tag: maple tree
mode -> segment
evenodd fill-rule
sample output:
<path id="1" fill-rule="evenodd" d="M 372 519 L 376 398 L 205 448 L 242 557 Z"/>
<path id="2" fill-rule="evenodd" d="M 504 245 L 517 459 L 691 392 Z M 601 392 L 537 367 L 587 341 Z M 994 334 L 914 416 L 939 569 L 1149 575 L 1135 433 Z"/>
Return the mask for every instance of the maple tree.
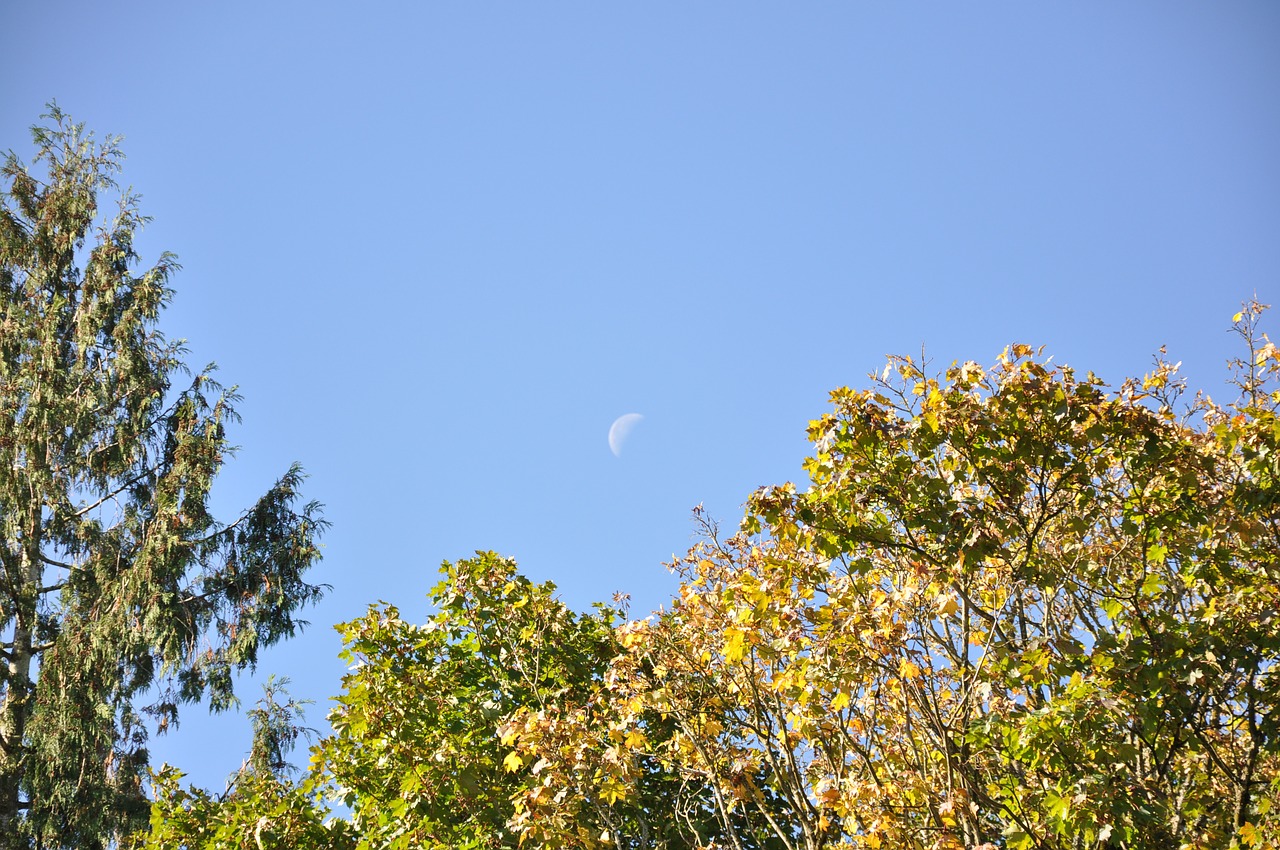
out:
<path id="1" fill-rule="evenodd" d="M 442 580 L 431 593 L 438 612 L 421 626 L 405 621 L 394 606 L 373 606 L 366 616 L 340 626 L 345 644 L 343 658 L 354 665 L 330 718 L 334 731 L 316 750 L 324 777 L 338 788 L 367 847 L 395 840 L 422 847 L 512 847 L 506 825 L 513 813 L 510 798 L 521 782 L 496 732 L 499 722 L 519 706 L 571 701 L 611 657 L 613 610 L 603 606 L 593 614 L 577 615 L 554 597 L 554 584 L 536 585 L 516 572 L 514 562 L 491 553 L 479 553 L 476 557 L 442 565 Z"/>
<path id="2" fill-rule="evenodd" d="M 431 598 L 438 612 L 423 625 L 407 624 L 393 606 L 374 606 L 366 616 L 339 627 L 347 644 L 342 657 L 356 665 L 330 718 L 335 731 L 315 748 L 315 780 L 337 790 L 335 796 L 349 807 L 362 846 L 465 847 L 694 847 L 700 834 L 715 835 L 714 824 L 697 817 L 699 789 L 652 760 L 627 756 L 626 784 L 615 780 L 614 768 L 620 766 L 619 723 L 607 727 L 596 706 L 611 702 L 610 662 L 620 653 L 616 629 L 624 614 L 621 599 L 578 615 L 556 597 L 554 583 L 535 584 L 517 572 L 515 561 L 482 551 L 474 558 L 445 563 Z M 536 732 L 542 745 L 539 756 L 528 758 L 511 744 Z M 584 727 L 603 732 L 610 745 L 596 748 L 597 735 L 568 739 L 559 733 Z M 544 822 L 541 801 L 555 803 L 555 814 Z M 661 722 L 654 714 L 650 736 L 662 736 Z"/>
<path id="3" fill-rule="evenodd" d="M 730 848 L 769 834 L 789 849 L 835 847 L 998 848 L 1276 846 L 1279 781 L 1275 667 L 1280 644 L 1277 374 L 1280 355 L 1257 327 L 1263 307 L 1253 303 L 1234 318 L 1248 354 L 1235 364 L 1240 400 L 1224 408 L 1202 395 L 1182 405 L 1183 383 L 1168 361 L 1111 393 L 1098 377 L 1051 364 L 1026 345 L 1011 346 L 989 370 L 969 362 L 932 377 L 912 358 L 895 358 L 867 391 L 836 390 L 833 412 L 810 424 L 809 488 L 766 487 L 753 496 L 741 532 L 724 540 L 708 522 L 704 541 L 675 564 L 683 582 L 670 610 L 620 629 L 621 652 L 608 673 L 623 748 L 612 776 L 625 785 L 629 759 L 655 759 L 666 769 L 708 784 Z M 540 756 L 542 734 L 535 724 L 515 740 L 525 758 Z M 654 711 L 676 729 L 660 743 L 646 733 Z M 564 802 L 524 796 L 547 820 Z M 590 720 L 564 736 L 602 738 Z"/>
<path id="4" fill-rule="evenodd" d="M 716 839 L 717 825 L 703 815 L 705 790 L 649 760 L 626 755 L 630 768 L 625 782 L 614 781 L 620 720 L 604 733 L 611 745 L 597 749 L 597 736 L 557 740 L 558 731 L 596 725 L 597 706 L 611 703 L 611 686 L 604 676 L 620 650 L 616 630 L 624 610 L 618 602 L 578 615 L 556 598 L 553 583 L 536 584 L 518 573 L 514 561 L 483 551 L 474 558 L 442 564 L 442 579 L 430 596 L 437 611 L 423 624 L 408 623 L 393 605 L 373 605 L 364 616 L 337 626 L 346 643 L 342 655 L 352 666 L 329 718 L 334 730 L 312 748 L 311 770 L 297 782 L 277 771 L 243 770 L 223 796 L 182 786 L 180 773 L 166 767 L 155 776 L 156 803 L 149 832 L 136 845 L 145 848 L 243 846 L 250 838 L 269 848 L 290 846 L 455 848 L 576 847 L 694 847 Z M 514 739 L 537 732 L 546 754 L 528 761 L 512 747 Z M 663 724 L 655 714 L 648 734 L 661 738 Z M 560 805 L 545 821 L 539 801 Z M 345 817 L 335 818 L 330 804 L 345 807 Z"/>

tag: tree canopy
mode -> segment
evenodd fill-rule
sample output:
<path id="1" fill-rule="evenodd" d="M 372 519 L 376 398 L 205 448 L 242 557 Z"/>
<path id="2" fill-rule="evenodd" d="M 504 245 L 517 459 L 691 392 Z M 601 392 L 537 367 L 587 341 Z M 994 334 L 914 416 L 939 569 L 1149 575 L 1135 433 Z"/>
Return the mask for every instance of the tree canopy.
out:
<path id="1" fill-rule="evenodd" d="M 234 704 L 233 674 L 299 627 L 298 610 L 321 591 L 305 581 L 324 524 L 315 505 L 300 504 L 301 471 L 292 468 L 255 505 L 226 525 L 209 513 L 210 487 L 226 456 L 237 397 L 202 370 L 184 382 L 183 350 L 156 328 L 176 263 L 168 255 L 137 275 L 138 198 L 125 191 L 112 218 L 99 222 L 98 199 L 121 167 L 116 139 L 98 143 L 54 108 L 35 133 L 37 171 L 6 157 L 0 224 L 0 847 L 515 848 L 809 850 L 849 847 L 942 850 L 1260 847 L 1280 845 L 1280 682 L 1280 353 L 1261 330 L 1264 306 L 1251 302 L 1232 319 L 1243 353 L 1231 366 L 1237 398 L 1225 406 L 1187 388 L 1163 352 L 1150 373 L 1112 386 L 1015 343 L 986 366 L 970 361 L 937 372 L 909 357 L 896 357 L 863 388 L 833 391 L 831 411 L 810 423 L 806 483 L 765 487 L 751 496 L 740 528 L 726 535 L 699 510 L 701 541 L 673 562 L 680 588 L 668 608 L 631 621 L 621 601 L 579 614 L 494 552 L 446 564 L 422 626 L 384 602 L 339 628 L 350 669 L 307 769 L 295 778 L 287 761 L 301 724 L 298 707 L 273 686 L 250 716 L 254 734 L 248 760 L 223 794 L 184 788 L 177 769 L 154 771 L 148 822 L 146 735 L 173 726 L 179 704 L 208 697 L 215 710 Z"/>
<path id="2" fill-rule="evenodd" d="M 614 710 L 628 717 L 616 777 L 640 756 L 710 786 L 723 824 L 733 812 L 789 847 L 1045 848 L 1275 846 L 1280 770 L 1277 754 L 1278 522 L 1276 349 L 1256 328 L 1263 308 L 1253 303 L 1234 318 L 1247 355 L 1235 364 L 1240 400 L 1223 408 L 1201 394 L 1185 405 L 1175 365 L 1159 359 L 1153 372 L 1111 391 L 1094 375 L 1052 365 L 1026 345 L 1011 346 L 988 369 L 970 361 L 933 376 L 910 358 L 894 358 L 867 390 L 833 392 L 834 411 L 810 424 L 809 487 L 765 487 L 752 497 L 741 531 L 724 540 L 708 522 L 704 541 L 675 564 L 683 581 L 670 610 L 623 626 L 608 677 Z M 552 719 L 533 709 L 524 712 L 514 746 L 524 759 L 559 757 L 542 742 Z M 675 722 L 676 733 L 658 744 L 647 736 L 646 710 Z M 523 797 L 547 822 L 572 798 Z M 589 723 L 567 734 L 608 744 L 602 729 Z M 750 810 L 769 795 L 781 804 Z"/>
<path id="3" fill-rule="evenodd" d="M 332 716 L 335 732 L 316 747 L 304 793 L 346 802 L 358 847 L 746 848 L 1027 848 L 1276 847 L 1280 767 L 1275 666 L 1280 647 L 1280 387 L 1280 353 L 1261 331 L 1263 305 L 1249 304 L 1233 319 L 1244 353 L 1232 366 L 1238 399 L 1224 406 L 1199 393 L 1188 399 L 1176 366 L 1159 356 L 1151 373 L 1110 387 L 1094 374 L 1056 365 L 1027 345 L 1011 345 L 989 367 L 966 361 L 936 374 L 910 357 L 896 357 L 863 389 L 832 392 L 833 410 L 809 425 L 808 485 L 767 486 L 752 496 L 739 531 L 725 535 L 699 510 L 702 540 L 673 564 L 681 584 L 669 608 L 626 622 L 613 607 L 577 616 L 495 554 L 447 565 L 427 624 L 410 626 L 388 605 L 342 627 L 353 669 Z"/>
<path id="4" fill-rule="evenodd" d="M 116 138 L 97 141 L 51 104 L 46 126 L 32 128 L 36 154 L 30 168 L 11 152 L 3 159 L 0 201 L 0 710 L 0 847 L 101 847 L 146 821 L 147 730 L 173 726 L 179 704 L 208 697 L 214 710 L 233 705 L 232 672 L 254 665 L 260 649 L 297 632 L 297 611 L 321 594 L 303 575 L 318 558 L 317 535 L 325 528 L 317 505 L 301 503 L 301 469 L 292 467 L 249 509 L 225 525 L 209 513 L 210 486 L 232 449 L 225 428 L 235 420 L 237 395 L 213 381 L 212 366 L 190 375 L 181 343 L 167 341 L 157 326 L 177 264 L 170 254 L 141 271 L 134 240 L 145 221 L 136 195 L 123 191 L 110 215 L 99 217 L 100 196 L 112 188 L 123 158 Z"/>

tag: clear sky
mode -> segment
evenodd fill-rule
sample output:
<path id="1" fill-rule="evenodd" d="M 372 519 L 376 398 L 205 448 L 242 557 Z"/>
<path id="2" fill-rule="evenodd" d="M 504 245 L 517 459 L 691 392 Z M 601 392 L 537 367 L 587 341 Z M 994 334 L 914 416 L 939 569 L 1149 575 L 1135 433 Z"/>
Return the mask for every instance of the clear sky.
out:
<path id="1" fill-rule="evenodd" d="M 1221 394 L 1230 315 L 1252 294 L 1273 302 L 1280 292 L 1280 6 L 1273 2 L 872 3 L 88 2 L 49 0 L 0 6 L 0 146 L 30 157 L 28 132 L 49 99 L 99 132 L 125 135 L 126 175 L 154 219 L 140 245 L 146 258 L 171 249 L 185 265 L 162 327 L 243 391 L 241 453 L 222 476 L 217 502 L 228 519 L 297 459 L 334 524 L 316 578 L 334 586 L 306 634 L 265 654 L 260 672 L 289 675 L 322 728 L 326 698 L 339 690 L 338 636 L 329 627 L 382 598 L 421 619 L 439 562 L 490 548 L 517 558 L 531 578 L 554 580 L 575 608 L 626 590 L 640 615 L 662 603 L 675 586 L 662 563 L 691 543 L 690 509 L 700 502 L 730 527 L 754 487 L 800 477 L 806 423 L 826 411 L 829 389 L 862 383 L 890 351 L 988 362 L 1010 341 L 1044 344 L 1058 359 L 1113 379 L 1143 371 L 1163 343 L 1194 382 Z M 156 741 L 152 754 L 217 787 L 248 750 L 248 722 L 187 708 L 180 731 Z M 607 442 L 611 422 L 630 412 L 643 414 L 616 457 Z"/>

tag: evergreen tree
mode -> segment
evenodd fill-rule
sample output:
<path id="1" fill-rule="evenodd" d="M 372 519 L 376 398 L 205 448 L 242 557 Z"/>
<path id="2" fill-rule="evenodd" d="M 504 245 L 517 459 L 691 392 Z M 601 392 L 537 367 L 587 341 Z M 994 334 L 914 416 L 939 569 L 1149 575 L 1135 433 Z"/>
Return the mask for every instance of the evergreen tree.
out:
<path id="1" fill-rule="evenodd" d="M 0 847 L 102 847 L 147 820 L 148 804 L 141 785 L 147 765 L 147 729 L 173 726 L 179 705 L 208 697 L 214 711 L 233 706 L 232 673 L 255 664 L 259 649 L 294 634 L 303 623 L 295 615 L 322 592 L 303 577 L 318 557 L 316 538 L 325 526 L 316 504 L 300 503 L 301 469 L 292 467 L 254 506 L 226 525 L 209 513 L 210 485 L 230 452 L 224 427 L 236 418 L 234 388 L 224 390 L 211 377 L 212 365 L 189 379 L 181 343 L 167 341 L 156 324 L 172 293 L 168 283 L 178 264 L 168 253 L 139 275 L 134 236 L 146 221 L 132 192 L 122 192 L 114 215 L 99 219 L 99 194 L 114 188 L 122 158 L 117 137 L 96 141 L 51 103 L 46 126 L 31 129 L 37 153 L 30 169 L 11 152 L 3 161 L 0 200 L 0 825 Z"/>

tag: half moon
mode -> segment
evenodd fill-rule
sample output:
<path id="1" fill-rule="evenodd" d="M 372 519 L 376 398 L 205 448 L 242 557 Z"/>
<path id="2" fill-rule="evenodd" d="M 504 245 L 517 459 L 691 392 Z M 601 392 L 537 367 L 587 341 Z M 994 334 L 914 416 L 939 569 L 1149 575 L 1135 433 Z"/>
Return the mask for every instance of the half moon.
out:
<path id="1" fill-rule="evenodd" d="M 634 426 L 644 417 L 639 413 L 628 413 L 617 418 L 612 424 L 609 430 L 608 441 L 611 452 L 616 456 L 620 457 L 624 443 Z"/>

